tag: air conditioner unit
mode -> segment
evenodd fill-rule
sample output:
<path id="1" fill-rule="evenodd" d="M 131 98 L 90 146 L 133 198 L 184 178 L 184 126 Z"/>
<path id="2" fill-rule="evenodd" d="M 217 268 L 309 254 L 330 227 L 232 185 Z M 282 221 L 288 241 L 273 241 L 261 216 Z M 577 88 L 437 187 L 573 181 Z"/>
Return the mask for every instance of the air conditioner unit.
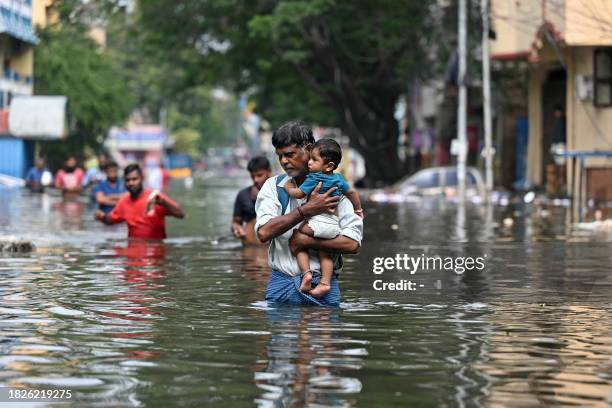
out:
<path id="1" fill-rule="evenodd" d="M 594 94 L 593 80 L 592 76 L 584 75 L 576 75 L 575 82 L 575 90 L 576 98 L 581 101 L 592 101 Z"/>

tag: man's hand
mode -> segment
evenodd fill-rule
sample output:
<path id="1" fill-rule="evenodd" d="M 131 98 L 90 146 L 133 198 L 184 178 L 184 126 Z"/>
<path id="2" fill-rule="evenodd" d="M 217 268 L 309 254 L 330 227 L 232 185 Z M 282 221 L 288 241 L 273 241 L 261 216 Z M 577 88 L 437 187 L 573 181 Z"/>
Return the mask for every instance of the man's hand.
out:
<path id="1" fill-rule="evenodd" d="M 246 232 L 244 228 L 240 225 L 235 223 L 232 226 L 232 234 L 237 238 L 242 238 L 246 236 Z"/>
<path id="2" fill-rule="evenodd" d="M 105 220 L 105 216 L 106 214 L 104 212 L 100 210 L 96 210 L 94 214 L 94 217 L 96 220 L 104 222 Z"/>
<path id="3" fill-rule="evenodd" d="M 301 207 L 302 210 L 307 217 L 311 217 L 317 215 L 327 212 L 328 213 L 333 214 L 340 199 L 340 196 L 330 196 L 338 187 L 333 187 L 323 194 L 319 194 L 322 184 L 320 181 L 311 194 L 307 203 Z"/>
<path id="4" fill-rule="evenodd" d="M 291 254 L 295 257 L 298 252 L 303 249 L 307 247 L 308 243 L 309 245 L 313 239 L 313 238 L 303 233 L 296 229 L 293 234 L 289 241 L 289 247 Z"/>
<path id="5" fill-rule="evenodd" d="M 162 205 L 163 205 L 162 198 L 160 192 L 157 190 L 155 190 L 151 192 L 148 198 L 148 202 L 151 203 L 151 202 L 155 205 L 161 204 Z"/>

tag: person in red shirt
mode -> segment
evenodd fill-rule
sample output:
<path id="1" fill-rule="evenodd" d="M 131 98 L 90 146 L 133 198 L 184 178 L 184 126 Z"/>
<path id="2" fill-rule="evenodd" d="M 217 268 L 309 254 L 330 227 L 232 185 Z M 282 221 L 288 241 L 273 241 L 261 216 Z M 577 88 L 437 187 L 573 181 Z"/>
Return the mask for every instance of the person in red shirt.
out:
<path id="1" fill-rule="evenodd" d="M 65 160 L 64 167 L 57 174 L 55 181 L 55 187 L 62 190 L 64 196 L 70 195 L 71 196 L 80 193 L 82 182 L 85 176 L 85 174 L 81 168 L 77 167 L 77 162 L 75 156 L 71 155 Z"/>
<path id="2" fill-rule="evenodd" d="M 124 222 L 128 223 L 128 237 L 160 240 L 166 238 L 165 223 L 165 217 L 169 215 L 178 218 L 183 218 L 185 215 L 180 205 L 173 201 L 166 195 L 156 190 L 143 188 L 143 174 L 139 164 L 130 164 L 125 168 L 124 173 L 125 186 L 129 193 L 121 199 L 110 213 L 106 214 L 98 209 L 95 214 L 96 219 L 108 225 Z"/>

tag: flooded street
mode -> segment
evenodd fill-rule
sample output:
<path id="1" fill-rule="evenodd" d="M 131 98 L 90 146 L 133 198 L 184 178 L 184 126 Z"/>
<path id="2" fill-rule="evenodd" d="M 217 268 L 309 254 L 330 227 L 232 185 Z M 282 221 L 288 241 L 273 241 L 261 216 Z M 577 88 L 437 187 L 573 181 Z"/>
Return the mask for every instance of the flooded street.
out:
<path id="1" fill-rule="evenodd" d="M 612 402 L 612 240 L 605 236 L 573 234 L 564 227 L 565 209 L 557 206 L 544 215 L 534 207 L 488 207 L 469 204 L 462 210 L 444 200 L 405 204 L 366 204 L 365 237 L 360 255 L 347 257 L 340 283 L 343 291 L 341 309 L 310 307 L 273 307 L 262 301 L 269 273 L 265 250 L 242 247 L 228 236 L 234 195 L 248 180 L 241 179 L 231 189 L 197 181 L 192 191 L 175 185 L 168 194 L 180 202 L 188 214 L 185 220 L 169 219 L 166 243 L 126 242 L 126 227 L 108 227 L 94 222 L 88 203 L 61 203 L 59 196 L 35 195 L 19 190 L 0 190 L 0 234 L 32 239 L 38 248 L 33 254 L 2 255 L 0 297 L 0 385 L 72 388 L 77 405 L 114 406 L 318 406 L 538 407 L 545 406 L 608 407 Z M 441 269 L 421 270 L 412 275 L 402 269 L 373 274 L 375 258 L 397 256 L 484 257 L 485 269 L 457 273 Z M 376 291 L 374 281 L 394 282 L 404 279 L 414 281 L 416 291 Z M 502 221 L 510 216 L 512 225 Z"/>

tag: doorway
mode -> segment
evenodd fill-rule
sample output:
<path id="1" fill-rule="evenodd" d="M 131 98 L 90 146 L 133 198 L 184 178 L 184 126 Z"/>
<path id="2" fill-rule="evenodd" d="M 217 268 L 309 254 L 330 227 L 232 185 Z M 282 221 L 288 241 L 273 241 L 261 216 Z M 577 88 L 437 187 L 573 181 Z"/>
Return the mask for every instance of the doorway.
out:
<path id="1" fill-rule="evenodd" d="M 559 137 L 559 133 L 566 134 L 565 122 L 567 82 L 567 75 L 565 69 L 557 69 L 549 71 L 542 85 L 542 177 L 546 191 L 551 194 L 556 194 L 560 193 L 559 189 L 564 187 L 564 183 L 560 178 L 565 178 L 565 169 L 560 169 L 556 167 L 553 155 L 551 153 L 551 145 L 554 139 Z M 560 109 L 563 113 L 561 118 L 555 117 L 555 111 Z"/>

